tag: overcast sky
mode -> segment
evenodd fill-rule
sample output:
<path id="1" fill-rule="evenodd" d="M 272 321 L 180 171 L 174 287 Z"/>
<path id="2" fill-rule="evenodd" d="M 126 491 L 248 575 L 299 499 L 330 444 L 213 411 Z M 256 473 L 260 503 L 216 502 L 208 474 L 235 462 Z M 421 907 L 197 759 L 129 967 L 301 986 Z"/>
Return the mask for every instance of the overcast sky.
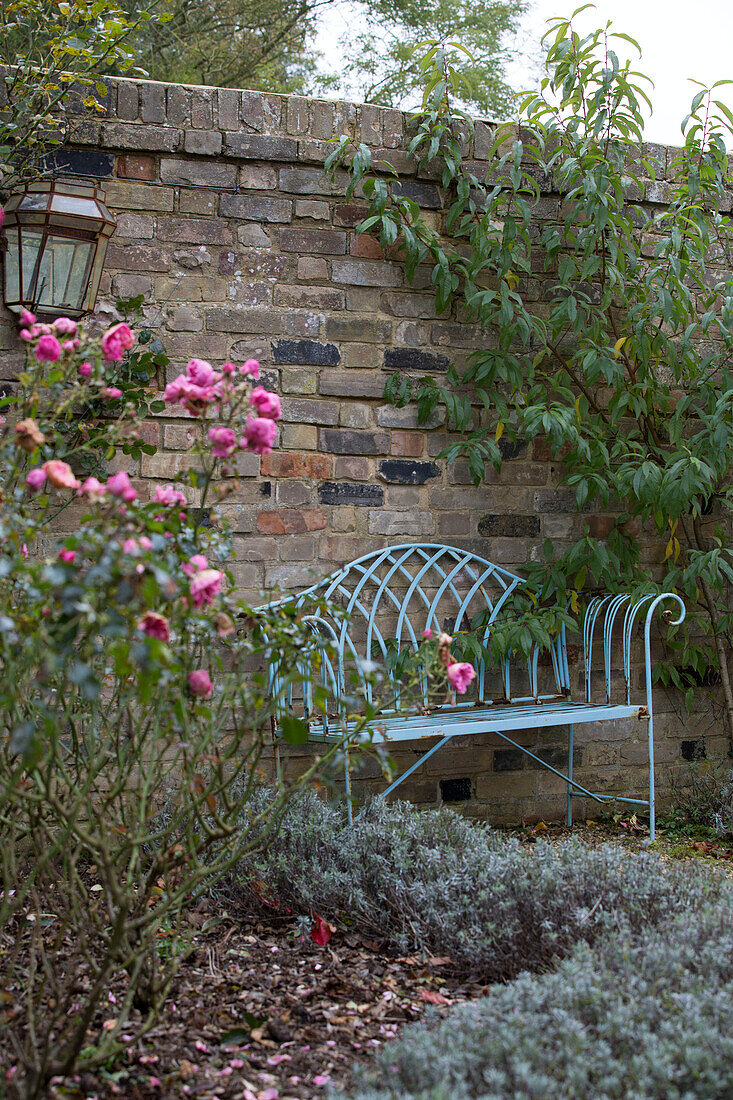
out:
<path id="1" fill-rule="evenodd" d="M 722 79 L 733 79 L 733 0 L 695 0 L 684 4 L 679 0 L 596 0 L 595 9 L 582 13 L 580 30 L 602 26 L 610 18 L 616 28 L 637 39 L 643 51 L 638 68 L 654 80 L 655 86 L 650 93 L 655 111 L 644 132 L 647 140 L 681 144 L 680 124 L 687 112 L 696 88 L 688 82 L 690 77 L 707 84 Z M 532 0 L 518 41 L 537 44 L 546 27 L 546 19 L 556 15 L 568 16 L 582 1 Z M 337 54 L 337 42 L 352 15 L 346 2 L 339 13 L 331 11 L 318 39 L 318 45 L 331 62 Z M 519 88 L 535 85 L 531 67 L 519 61 L 512 66 L 509 75 L 512 84 Z M 720 89 L 719 96 L 733 111 L 733 89 L 733 85 Z M 733 145 L 733 137 L 726 141 L 730 149 Z"/>
<path id="2" fill-rule="evenodd" d="M 684 4 L 679 0 L 596 0 L 595 9 L 584 12 L 580 18 L 586 29 L 601 26 L 611 19 L 616 29 L 629 34 L 638 41 L 643 51 L 638 68 L 654 80 L 655 86 L 650 95 L 655 112 L 646 127 L 646 139 L 679 145 L 681 139 L 680 126 L 696 89 L 689 81 L 691 77 L 707 85 L 721 79 L 733 79 L 733 0 L 696 0 Z M 533 0 L 532 9 L 525 19 L 525 26 L 532 38 L 539 39 L 546 28 L 545 21 L 555 15 L 568 15 L 580 2 L 563 5 L 556 0 Z M 733 109 L 733 86 L 720 88 L 719 98 Z"/>

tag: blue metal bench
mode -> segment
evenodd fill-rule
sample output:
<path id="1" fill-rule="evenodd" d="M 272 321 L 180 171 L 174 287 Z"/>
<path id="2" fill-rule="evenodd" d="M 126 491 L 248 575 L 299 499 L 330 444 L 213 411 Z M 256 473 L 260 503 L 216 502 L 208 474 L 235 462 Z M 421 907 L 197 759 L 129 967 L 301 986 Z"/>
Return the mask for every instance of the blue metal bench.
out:
<path id="1" fill-rule="evenodd" d="M 567 788 L 567 824 L 572 825 L 574 796 L 584 796 L 602 803 L 620 801 L 649 809 L 651 839 L 655 834 L 654 739 L 651 664 L 651 624 L 658 607 L 676 603 L 677 619 L 669 605 L 663 617 L 673 626 L 685 618 L 685 605 L 677 594 L 645 595 L 634 601 L 626 594 L 592 598 L 583 622 L 584 699 L 575 701 L 572 696 L 565 629 L 559 630 L 544 668 L 536 647 L 526 659 L 502 658 L 497 669 L 480 664 L 473 692 L 464 702 L 430 706 L 426 695 L 420 708 L 407 713 L 397 705 L 392 712 L 380 713 L 371 743 L 395 745 L 432 738 L 436 742 L 382 793 L 383 798 L 456 736 L 492 733 L 565 781 Z M 371 703 L 373 688 L 366 671 L 376 658 L 386 669 L 389 653 L 407 646 L 416 651 L 425 629 L 459 634 L 480 611 L 487 622 L 478 636 L 485 646 L 513 591 L 528 586 L 524 579 L 471 552 L 441 544 L 415 543 L 391 546 L 362 556 L 299 594 L 285 598 L 305 613 L 321 652 L 321 680 L 337 699 L 350 697 L 352 709 L 355 692 Z M 593 793 L 573 778 L 573 737 L 575 724 L 612 721 L 636 718 L 647 723 L 649 798 Z M 304 676 L 303 697 L 298 704 L 291 684 L 282 683 L 275 658 L 270 665 L 271 690 L 285 710 L 302 705 L 311 741 L 342 739 L 349 722 L 314 714 L 312 690 Z M 568 726 L 568 774 L 564 774 L 509 736 L 515 731 L 556 726 Z M 637 625 L 643 623 L 644 691 L 642 699 L 633 699 L 632 652 Z M 612 701 L 614 656 L 624 675 L 620 701 Z M 596 700 L 595 666 L 602 675 L 602 701 Z M 318 614 L 306 613 L 314 597 L 320 601 Z M 276 725 L 275 740 L 278 774 L 280 766 Z M 348 754 L 345 783 L 350 796 Z M 393 685 L 399 700 L 399 684 Z"/>

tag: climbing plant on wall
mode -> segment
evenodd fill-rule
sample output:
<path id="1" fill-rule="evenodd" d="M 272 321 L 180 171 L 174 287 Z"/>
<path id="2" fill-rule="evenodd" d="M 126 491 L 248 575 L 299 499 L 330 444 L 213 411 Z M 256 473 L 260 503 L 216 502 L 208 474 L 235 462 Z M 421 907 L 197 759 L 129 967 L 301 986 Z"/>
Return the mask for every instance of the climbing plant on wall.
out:
<path id="1" fill-rule="evenodd" d="M 419 168 L 439 177 L 446 197 L 444 224 L 434 229 L 400 190 L 389 167 L 372 165 L 369 149 L 343 137 L 329 158 L 327 170 L 344 164 L 350 170 L 349 198 L 360 188 L 369 202 L 369 214 L 357 228 L 403 256 L 410 281 L 420 265 L 430 265 L 437 309 L 465 308 L 483 330 L 482 346 L 462 372 L 452 366 L 444 382 L 393 375 L 386 395 L 399 406 L 415 400 L 422 423 L 441 404 L 459 437 L 442 454 L 448 460 L 465 457 L 476 485 L 503 462 L 504 442 L 542 441 L 557 461 L 562 484 L 574 491 L 579 513 L 574 535 L 563 545 L 544 544 L 544 563 L 536 568 L 544 599 L 578 602 L 578 593 L 596 587 L 673 587 L 685 595 L 693 613 L 674 643 L 678 651 L 655 671 L 660 679 L 684 689 L 689 705 L 699 684 L 721 679 L 729 727 L 733 731 L 731 656 L 733 558 L 726 535 L 733 506 L 733 273 L 728 162 L 724 135 L 733 127 L 733 115 L 720 98 L 719 84 L 698 88 L 683 127 L 684 143 L 662 167 L 642 140 L 649 82 L 622 56 L 636 41 L 607 27 L 582 36 L 575 28 L 579 8 L 570 19 L 555 19 L 545 37 L 547 73 L 538 90 L 518 97 L 518 123 L 495 127 L 489 174 L 480 178 L 465 156 L 474 125 L 454 104 L 460 89 L 454 58 L 460 47 L 433 42 L 423 58 L 424 99 L 409 152 Z M 613 515 L 610 531 L 596 538 L 583 514 L 602 508 Z M 540 223 L 536 204 L 547 193 L 559 194 L 554 215 Z"/>

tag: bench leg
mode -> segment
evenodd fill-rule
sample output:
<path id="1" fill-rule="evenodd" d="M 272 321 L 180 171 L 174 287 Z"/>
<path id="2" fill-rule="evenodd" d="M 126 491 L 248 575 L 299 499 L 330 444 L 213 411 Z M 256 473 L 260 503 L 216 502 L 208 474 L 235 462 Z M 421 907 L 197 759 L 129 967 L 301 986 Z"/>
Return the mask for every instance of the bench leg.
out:
<path id="1" fill-rule="evenodd" d="M 351 794 L 349 762 L 349 756 L 348 747 L 345 750 L 344 772 L 345 778 L 345 791 L 347 807 L 347 812 L 348 824 L 352 826 L 353 820 Z"/>
<path id="2" fill-rule="evenodd" d="M 568 827 L 573 825 L 573 805 L 572 801 L 573 795 L 573 787 L 572 783 L 573 775 L 573 750 L 574 728 L 572 724 L 568 726 L 568 772 L 566 821 Z"/>
<path id="3" fill-rule="evenodd" d="M 275 767 L 275 779 L 276 787 L 280 792 L 283 786 L 282 779 L 282 768 L 280 748 L 278 739 L 274 739 L 273 748 Z"/>
<path id="4" fill-rule="evenodd" d="M 650 824 L 650 842 L 654 842 L 655 838 L 655 780 L 654 757 L 654 741 L 653 718 L 650 712 L 648 720 L 648 744 L 649 766 L 649 802 Z"/>

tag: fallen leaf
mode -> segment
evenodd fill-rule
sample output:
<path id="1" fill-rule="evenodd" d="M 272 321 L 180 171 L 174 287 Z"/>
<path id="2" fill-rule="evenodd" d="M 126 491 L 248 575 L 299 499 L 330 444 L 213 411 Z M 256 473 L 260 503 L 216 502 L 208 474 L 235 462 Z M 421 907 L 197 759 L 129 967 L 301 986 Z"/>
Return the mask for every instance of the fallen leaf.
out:
<path id="1" fill-rule="evenodd" d="M 452 1002 L 441 993 L 429 990 L 421 989 L 420 992 L 420 999 L 434 1005 L 448 1005 Z"/>
<path id="2" fill-rule="evenodd" d="M 310 938 L 316 943 L 321 946 L 325 946 L 331 938 L 332 934 L 336 931 L 336 927 L 320 916 L 316 914 L 314 918 L 315 922 L 310 934 Z"/>

